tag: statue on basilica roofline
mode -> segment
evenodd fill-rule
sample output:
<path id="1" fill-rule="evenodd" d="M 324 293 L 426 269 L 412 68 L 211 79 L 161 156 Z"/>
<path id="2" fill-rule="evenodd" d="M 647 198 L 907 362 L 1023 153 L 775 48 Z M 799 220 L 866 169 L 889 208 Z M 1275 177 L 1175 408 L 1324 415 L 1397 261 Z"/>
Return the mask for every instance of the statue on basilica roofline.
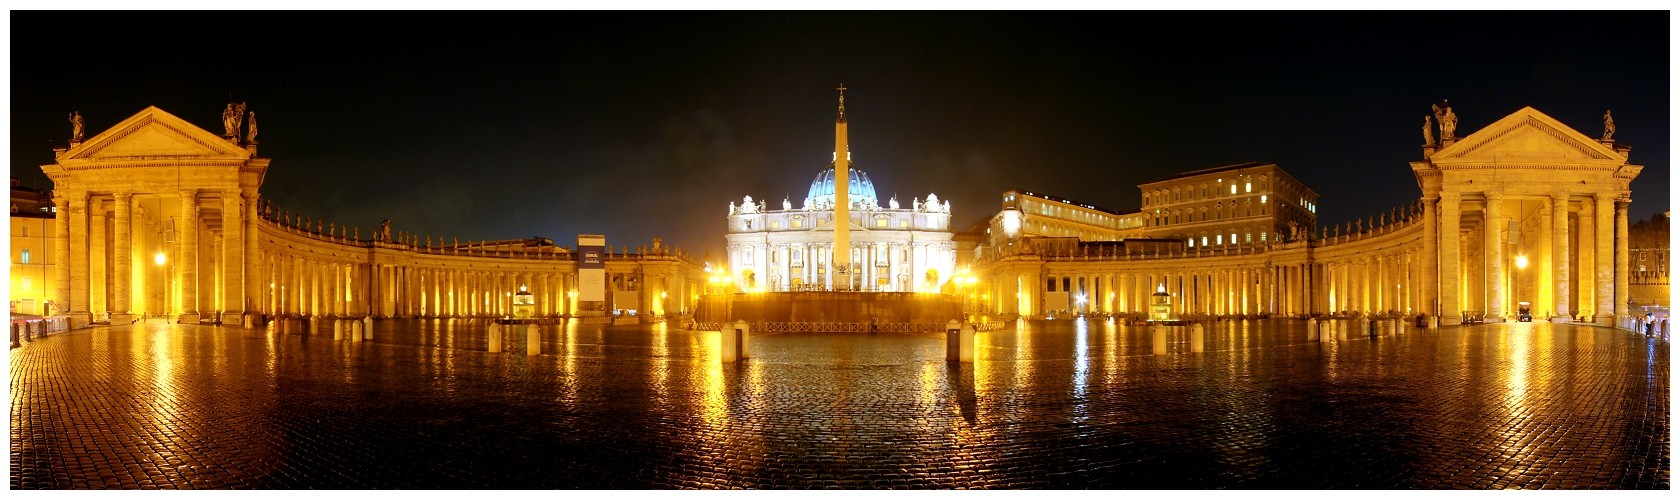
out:
<path id="1" fill-rule="evenodd" d="M 1431 147 L 1435 145 L 1432 128 L 1433 124 L 1430 116 L 1426 115 L 1425 120 L 1423 124 L 1422 131 L 1425 140 L 1424 145 L 1426 147 Z"/>
<path id="2" fill-rule="evenodd" d="M 246 136 L 246 143 L 255 144 L 255 138 L 258 132 L 257 120 L 256 122 L 254 111 L 248 112 L 248 124 Z"/>
<path id="3" fill-rule="evenodd" d="M 82 116 L 81 112 L 71 111 L 71 143 L 81 143 L 82 139 Z M 1609 116 L 1608 112 L 1603 116 Z M 1604 138 L 1609 138 L 1609 136 L 1604 136 Z"/>
<path id="4" fill-rule="evenodd" d="M 785 196 L 782 205 L 784 211 L 788 211 L 792 210 L 792 206 L 790 200 L 787 198 Z"/>
<path id="5" fill-rule="evenodd" d="M 1455 140 L 1454 132 L 1456 128 L 1457 120 L 1456 114 L 1452 110 L 1447 100 L 1443 100 L 1443 103 L 1436 105 L 1431 105 L 1441 130 L 1440 138 L 1443 143 Z"/>
<path id="6" fill-rule="evenodd" d="M 900 207 L 895 195 L 889 199 L 889 208 L 893 210 L 898 210 Z"/>
<path id="7" fill-rule="evenodd" d="M 1604 127 L 1604 133 L 1601 141 L 1608 142 L 1612 141 L 1612 137 L 1616 129 L 1611 115 L 1611 111 L 1608 108 L 1603 115 Z"/>
<path id="8" fill-rule="evenodd" d="M 230 102 L 224 110 L 223 117 L 224 131 L 224 137 L 233 138 L 238 138 L 241 124 L 241 120 L 245 112 L 246 107 L 246 103 L 234 103 Z"/>

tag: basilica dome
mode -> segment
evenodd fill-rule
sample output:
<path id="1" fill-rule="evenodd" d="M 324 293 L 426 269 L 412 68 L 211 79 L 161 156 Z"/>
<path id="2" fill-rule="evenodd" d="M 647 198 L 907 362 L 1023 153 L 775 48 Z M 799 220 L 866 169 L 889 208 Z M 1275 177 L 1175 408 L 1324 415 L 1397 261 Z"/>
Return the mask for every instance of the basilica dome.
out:
<path id="1" fill-rule="evenodd" d="M 866 173 L 856 168 L 848 167 L 848 196 L 852 203 L 874 204 L 878 198 L 873 184 Z M 835 189 L 834 185 L 835 167 L 831 163 L 826 169 L 817 176 L 810 186 L 807 198 L 818 204 L 827 204 L 833 200 Z"/>

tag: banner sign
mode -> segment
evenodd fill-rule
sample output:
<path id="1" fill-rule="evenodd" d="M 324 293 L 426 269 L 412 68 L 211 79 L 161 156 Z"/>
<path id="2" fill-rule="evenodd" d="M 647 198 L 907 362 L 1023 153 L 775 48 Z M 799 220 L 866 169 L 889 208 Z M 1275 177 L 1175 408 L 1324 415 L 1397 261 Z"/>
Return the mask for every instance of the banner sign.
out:
<path id="1" fill-rule="evenodd" d="M 593 235 L 579 234 L 578 239 L 578 301 L 583 302 L 601 302 L 606 300 L 606 284 L 604 272 L 606 255 L 605 235 Z"/>

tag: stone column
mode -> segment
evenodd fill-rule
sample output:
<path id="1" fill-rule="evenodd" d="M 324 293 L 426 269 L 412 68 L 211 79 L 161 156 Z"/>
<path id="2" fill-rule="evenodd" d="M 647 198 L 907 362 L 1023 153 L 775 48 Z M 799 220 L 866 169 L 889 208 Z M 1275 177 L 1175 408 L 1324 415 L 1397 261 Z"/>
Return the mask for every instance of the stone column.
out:
<path id="1" fill-rule="evenodd" d="M 1613 203 L 1615 198 L 1613 194 L 1600 192 L 1595 195 L 1595 215 L 1594 256 L 1596 273 L 1595 280 L 1595 296 L 1596 302 L 1594 322 L 1600 326 L 1613 326 L 1617 298 L 1614 293 L 1615 280 L 1614 261 L 1616 253 L 1614 235 L 1615 228 Z"/>
<path id="2" fill-rule="evenodd" d="M 1629 200 L 1616 200 L 1614 209 L 1615 227 L 1614 254 L 1615 258 L 1614 267 L 1614 309 L 1618 317 L 1625 317 L 1629 315 L 1629 248 L 1627 214 Z"/>
<path id="3" fill-rule="evenodd" d="M 1503 318 L 1508 293 L 1505 275 L 1505 222 L 1501 204 L 1503 197 L 1497 193 L 1484 193 L 1485 201 L 1484 216 L 1487 271 L 1485 281 L 1489 294 L 1486 317 L 1490 319 Z"/>
<path id="4" fill-rule="evenodd" d="M 1576 248 L 1577 258 L 1574 275 L 1577 310 L 1582 320 L 1590 322 L 1595 314 L 1596 301 L 1595 294 L 1596 264 L 1594 238 L 1596 234 L 1596 205 L 1590 196 L 1583 200 L 1581 210 L 1577 212 L 1576 235 Z"/>
<path id="5" fill-rule="evenodd" d="M 109 312 L 110 271 L 107 250 L 107 218 L 100 202 L 89 199 L 89 209 L 88 243 L 89 247 L 89 272 L 90 310 L 94 319 L 104 319 L 104 313 Z"/>
<path id="6" fill-rule="evenodd" d="M 248 289 L 245 284 L 246 276 L 244 224 L 242 218 L 241 196 L 239 190 L 225 190 L 222 194 L 223 205 L 222 209 L 223 249 L 222 269 L 224 280 L 224 293 L 223 304 L 224 324 L 237 324 L 244 313 L 247 302 L 245 298 Z"/>
<path id="7" fill-rule="evenodd" d="M 119 191 L 114 194 L 114 247 L 112 295 L 113 300 L 110 309 L 112 314 L 111 321 L 112 325 L 132 324 L 132 299 L 131 292 L 133 255 L 132 234 L 132 194 L 127 191 Z"/>
<path id="8" fill-rule="evenodd" d="M 259 251 L 258 209 L 257 196 L 255 192 L 242 191 L 243 209 L 239 222 L 244 228 L 241 234 L 241 241 L 245 251 L 243 261 L 245 265 L 244 286 L 245 292 L 242 310 L 249 314 L 268 312 L 261 309 L 261 303 L 256 300 L 267 286 L 268 276 L 259 268 L 262 255 Z"/>
<path id="9" fill-rule="evenodd" d="M 180 191 L 181 211 L 180 225 L 181 231 L 179 258 L 181 286 L 182 313 L 179 322 L 197 324 L 200 318 L 198 304 L 198 231 L 199 209 L 196 189 L 184 189 Z"/>
<path id="10" fill-rule="evenodd" d="M 1441 192 L 1440 197 L 1440 227 L 1437 241 L 1439 245 L 1438 263 L 1440 315 L 1444 318 L 1457 318 L 1462 311 L 1459 301 L 1461 268 L 1459 244 L 1460 240 L 1460 194 L 1455 192 Z"/>
<path id="11" fill-rule="evenodd" d="M 70 221 L 69 215 L 71 207 L 71 200 L 67 195 L 54 197 L 53 202 L 56 209 L 55 214 L 55 221 L 53 255 L 52 261 L 54 266 L 55 279 L 53 300 L 55 304 L 51 314 L 57 315 L 68 313 L 71 295 L 71 281 L 70 272 L 71 266 L 65 265 L 69 260 L 69 254 L 71 243 L 69 235 Z"/>
<path id="12" fill-rule="evenodd" d="M 61 261 L 54 264 L 69 269 L 69 297 L 67 304 L 72 327 L 82 327 L 90 323 L 92 318 L 90 297 L 89 212 L 89 195 L 85 192 L 76 192 L 70 196 L 69 215 L 69 230 L 67 238 L 70 258 L 67 262 Z"/>
<path id="13" fill-rule="evenodd" d="M 1568 193 L 1553 193 L 1551 197 L 1552 234 L 1551 234 L 1554 298 L 1553 318 L 1567 318 L 1571 309 L 1570 294 L 1570 277 L 1569 228 L 1568 218 L 1569 198 Z"/>
<path id="14" fill-rule="evenodd" d="M 1435 303 L 1440 294 L 1439 281 L 1439 269 L 1441 254 L 1438 246 L 1441 239 L 1438 233 L 1439 210 L 1437 203 L 1441 198 L 1427 195 L 1423 198 L 1421 220 L 1423 231 L 1423 249 L 1421 254 L 1419 280 L 1420 288 L 1417 292 L 1418 312 L 1437 317 L 1440 313 Z"/>
<path id="15" fill-rule="evenodd" d="M 1540 208 L 1537 212 L 1538 220 L 1537 240 L 1535 246 L 1535 259 L 1531 264 L 1533 269 L 1532 274 L 1524 273 L 1524 283 L 1532 279 L 1535 301 L 1532 313 L 1536 318 L 1548 318 L 1556 308 L 1554 295 L 1552 271 L 1554 267 L 1552 257 L 1553 219 L 1550 215 L 1550 200 L 1542 197 Z"/>

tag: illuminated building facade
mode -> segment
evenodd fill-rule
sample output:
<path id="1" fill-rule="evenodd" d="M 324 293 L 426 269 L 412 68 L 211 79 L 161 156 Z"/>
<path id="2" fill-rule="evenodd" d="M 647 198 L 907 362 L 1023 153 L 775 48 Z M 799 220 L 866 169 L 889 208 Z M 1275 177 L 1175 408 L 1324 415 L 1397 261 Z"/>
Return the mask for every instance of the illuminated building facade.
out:
<path id="1" fill-rule="evenodd" d="M 851 273 L 851 287 L 836 286 L 834 265 L 836 216 L 836 163 L 831 163 L 815 177 L 797 209 L 792 200 L 781 200 L 779 211 L 765 201 L 745 196 L 739 205 L 729 203 L 727 218 L 727 272 L 734 289 L 744 291 L 850 290 L 896 292 L 940 292 L 953 276 L 957 252 L 950 227 L 951 205 L 931 193 L 924 198 L 911 198 L 908 208 L 892 197 L 883 208 L 872 181 L 865 172 L 852 166 L 847 152 L 846 192 L 847 242 Z"/>
<path id="2" fill-rule="evenodd" d="M 11 314 L 48 315 L 52 314 L 49 304 L 53 297 L 49 292 L 55 288 L 56 262 L 52 260 L 53 241 L 51 237 L 56 229 L 55 220 L 56 215 L 48 194 L 39 190 L 21 186 L 17 178 L 13 178 L 11 189 L 9 293 L 10 310 Z"/>
<path id="3" fill-rule="evenodd" d="M 1138 186 L 1142 194 L 1141 214 L 1145 229 L 1142 234 L 1149 237 L 1183 240 L 1188 248 L 1273 242 L 1300 236 L 1291 227 L 1307 233 L 1316 227 L 1316 210 L 1318 195 L 1277 165 L 1268 163 L 1244 163 L 1185 173 Z"/>

